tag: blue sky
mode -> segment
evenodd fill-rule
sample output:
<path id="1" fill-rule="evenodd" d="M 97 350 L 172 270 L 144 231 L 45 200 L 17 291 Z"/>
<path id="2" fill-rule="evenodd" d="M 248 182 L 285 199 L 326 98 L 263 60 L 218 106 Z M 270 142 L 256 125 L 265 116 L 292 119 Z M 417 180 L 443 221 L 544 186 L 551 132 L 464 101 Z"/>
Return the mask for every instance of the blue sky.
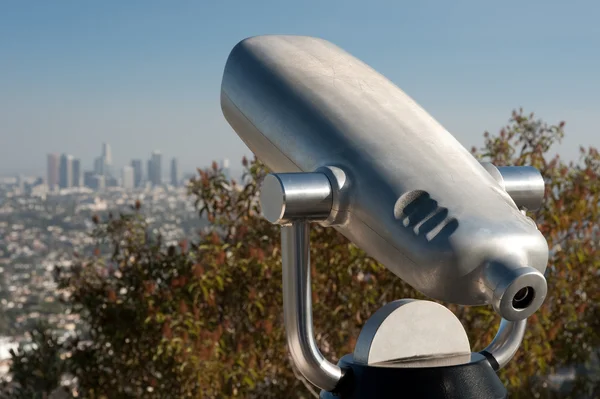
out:
<path id="1" fill-rule="evenodd" d="M 208 164 L 212 159 L 229 158 L 234 166 L 248 151 L 223 119 L 219 104 L 219 85 L 227 55 L 236 43 L 246 37 L 261 34 L 297 34 L 317 36 L 330 40 L 382 72 L 423 106 L 467 147 L 481 143 L 483 130 L 497 131 L 507 120 L 512 109 L 521 106 L 550 122 L 567 121 L 567 137 L 558 151 L 567 158 L 575 158 L 579 144 L 600 146 L 600 2 L 592 1 L 388 1 L 108 1 L 0 1 L 0 175 L 21 171 L 43 173 L 47 152 L 66 152 L 82 158 L 84 168 L 90 168 L 104 141 L 110 142 L 116 163 L 123 165 L 133 158 L 147 159 L 152 151 L 159 148 L 167 158 L 177 155 L 185 171 Z"/>

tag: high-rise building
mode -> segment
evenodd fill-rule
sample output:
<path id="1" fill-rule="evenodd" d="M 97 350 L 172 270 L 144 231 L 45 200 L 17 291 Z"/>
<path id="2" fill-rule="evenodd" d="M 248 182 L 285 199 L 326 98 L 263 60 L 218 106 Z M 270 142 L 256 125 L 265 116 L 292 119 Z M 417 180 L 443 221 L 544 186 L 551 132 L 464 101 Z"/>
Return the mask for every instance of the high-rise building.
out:
<path id="1" fill-rule="evenodd" d="M 179 177 L 178 162 L 176 158 L 173 158 L 171 162 L 171 185 L 175 187 L 179 186 L 179 182 L 180 178 Z"/>
<path id="2" fill-rule="evenodd" d="M 152 183 L 153 171 L 153 166 L 152 159 L 149 159 L 147 162 L 147 175 L 146 181 L 150 183 Z"/>
<path id="3" fill-rule="evenodd" d="M 59 186 L 62 188 L 68 188 L 72 186 L 73 178 L 73 157 L 70 155 L 64 154 L 60 157 L 59 174 Z"/>
<path id="4" fill-rule="evenodd" d="M 134 186 L 136 187 L 140 187 L 141 183 L 143 177 L 142 162 L 141 160 L 132 160 L 131 163 L 134 173 Z"/>
<path id="5" fill-rule="evenodd" d="M 105 166 L 104 163 L 104 159 L 101 155 L 100 157 L 97 157 L 94 161 L 94 170 L 95 174 L 100 175 L 104 175 Z"/>
<path id="6" fill-rule="evenodd" d="M 105 166 L 106 165 L 112 165 L 112 159 L 111 148 L 109 144 L 107 143 L 103 143 L 102 152 L 102 156 L 104 159 Z"/>
<path id="7" fill-rule="evenodd" d="M 127 190 L 131 190 L 135 187 L 134 168 L 131 166 L 124 166 L 122 170 L 122 187 Z"/>
<path id="8" fill-rule="evenodd" d="M 100 191 L 105 189 L 106 186 L 105 181 L 105 177 L 100 175 L 92 175 L 90 178 L 89 187 L 96 190 Z"/>
<path id="9" fill-rule="evenodd" d="M 149 175 L 149 179 L 153 185 L 160 185 L 162 182 L 162 154 L 158 151 L 154 151 L 151 156 L 151 165 L 150 170 L 152 173 L 150 177 Z"/>
<path id="10" fill-rule="evenodd" d="M 48 154 L 47 159 L 47 184 L 50 190 L 54 189 L 58 186 L 59 182 L 59 172 L 60 158 L 59 154 L 51 153 L 53 154 Z"/>
<path id="11" fill-rule="evenodd" d="M 104 178 L 105 187 L 119 187 L 119 180 L 115 177 L 111 175 L 105 175 Z"/>
<path id="12" fill-rule="evenodd" d="M 112 157 L 111 148 L 109 144 L 103 142 L 102 149 L 102 155 L 94 159 L 94 171 L 97 175 L 108 176 L 112 176 Z"/>
<path id="13" fill-rule="evenodd" d="M 84 174 L 84 184 L 85 186 L 93 189 L 97 183 L 96 176 L 99 176 L 93 171 L 86 171 Z"/>
<path id="14" fill-rule="evenodd" d="M 73 159 L 72 164 L 72 186 L 75 187 L 81 187 L 82 185 L 82 177 L 81 164 L 80 159 Z"/>

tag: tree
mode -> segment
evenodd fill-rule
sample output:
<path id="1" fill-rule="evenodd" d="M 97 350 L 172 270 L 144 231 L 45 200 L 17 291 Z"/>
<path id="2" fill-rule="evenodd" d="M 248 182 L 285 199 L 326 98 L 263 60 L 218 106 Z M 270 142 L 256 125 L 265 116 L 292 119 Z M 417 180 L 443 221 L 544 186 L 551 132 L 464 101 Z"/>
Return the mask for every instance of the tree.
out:
<path id="1" fill-rule="evenodd" d="M 29 399 L 48 399 L 52 397 L 56 397 L 60 389 L 61 378 L 66 371 L 64 362 L 61 357 L 62 348 L 56 336 L 51 333 L 47 324 L 37 323 L 29 333 L 32 341 L 26 345 L 20 344 L 17 350 L 10 349 L 12 361 L 11 370 L 13 377 L 10 383 L 4 383 L 0 394 L 0 398 Z"/>
<path id="2" fill-rule="evenodd" d="M 227 180 L 215 164 L 190 182 L 189 193 L 195 199 L 199 214 L 211 223 L 196 240 L 184 240 L 177 246 L 168 247 L 150 234 L 139 203 L 128 213 L 97 222 L 95 237 L 99 247 L 107 245 L 112 251 L 108 258 L 97 253 L 79 261 L 78 267 L 56 273 L 61 288 L 70 294 L 67 302 L 74 313 L 78 311 L 88 328 L 70 348 L 72 355 L 67 368 L 77 378 L 82 396 L 92 398 L 224 398 L 228 397 L 263 398 L 309 398 L 316 393 L 293 368 L 287 353 L 282 318 L 280 230 L 259 217 L 258 187 L 267 170 L 259 161 L 242 160 L 247 174 L 242 184 Z M 547 276 L 549 287 L 548 299 L 536 315 L 532 316 L 522 348 L 500 375 L 515 398 L 549 394 L 546 376 L 564 366 L 588 363 L 600 346 L 600 283 L 597 276 L 600 269 L 599 225 L 600 157 L 594 148 L 583 149 L 579 163 L 564 164 L 558 157 L 548 158 L 552 145 L 562 140 L 564 122 L 551 127 L 521 110 L 513 113 L 508 125 L 497 135 L 485 134 L 484 148 L 472 150 L 476 156 L 501 165 L 533 165 L 541 170 L 547 182 L 545 207 L 532 215 L 552 249 Z M 424 298 L 334 230 L 314 225 L 311 231 L 311 259 L 315 330 L 322 353 L 333 362 L 351 351 L 364 321 L 386 302 L 401 298 Z M 462 307 L 446 304 L 463 321 L 474 349 L 481 350 L 494 336 L 499 320 L 490 307 Z M 585 376 L 575 388 L 581 393 L 594 387 L 594 382 Z"/>

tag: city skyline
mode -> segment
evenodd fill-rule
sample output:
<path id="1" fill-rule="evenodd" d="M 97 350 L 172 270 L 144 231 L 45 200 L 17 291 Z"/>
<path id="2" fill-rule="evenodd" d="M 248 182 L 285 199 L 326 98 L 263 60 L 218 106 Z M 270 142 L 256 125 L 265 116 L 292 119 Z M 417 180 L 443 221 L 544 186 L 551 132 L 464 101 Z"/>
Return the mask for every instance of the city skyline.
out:
<path id="1" fill-rule="evenodd" d="M 47 181 L 48 161 L 48 157 L 54 153 L 60 157 L 63 153 L 72 156 L 81 162 L 80 166 L 82 171 L 96 170 L 95 162 L 99 157 L 92 156 L 90 160 L 70 152 L 64 152 L 59 149 L 54 151 L 42 151 L 42 161 L 34 160 L 35 167 L 15 168 L 8 168 L 0 171 L 0 177 L 5 178 L 13 177 L 17 176 L 42 177 Z M 169 165 L 173 157 L 178 160 L 178 168 L 181 175 L 196 173 L 196 169 L 208 167 L 214 162 L 222 165 L 223 161 L 228 160 L 227 164 L 231 166 L 231 159 L 228 157 L 220 157 L 208 158 L 203 161 L 193 162 L 189 162 L 185 165 L 178 156 L 169 155 L 168 158 Z M 132 161 L 148 158 L 150 156 L 142 154 L 142 156 L 129 156 L 124 155 L 119 157 L 119 162 L 111 164 L 118 170 L 126 166 L 131 166 Z M 241 173 L 243 169 L 242 162 L 242 157 L 250 158 L 254 157 L 248 149 L 248 154 L 244 154 L 238 160 L 234 160 L 233 167 L 228 166 L 229 170 L 236 173 Z M 163 179 L 168 177 L 170 181 L 170 170 L 168 171 L 163 168 Z M 147 166 L 145 163 L 142 167 L 145 176 Z M 151 154 L 157 150 L 152 150 L 147 153 Z"/>
<path id="2" fill-rule="evenodd" d="M 135 169 L 134 163 L 141 160 L 140 158 L 132 157 L 119 164 L 112 163 L 112 146 L 108 143 L 104 142 L 101 143 L 102 153 L 99 157 L 94 157 L 86 162 L 81 163 L 82 172 L 92 170 L 98 172 L 98 161 L 104 158 L 108 160 L 106 164 L 111 166 L 117 170 L 120 170 L 124 167 L 131 166 Z M 73 161 L 85 161 L 85 159 L 75 154 L 62 151 L 52 151 L 50 152 L 46 152 L 47 162 L 44 169 L 36 173 L 31 174 L 33 177 L 38 175 L 47 178 L 48 164 L 50 156 L 58 156 L 59 158 L 63 155 L 73 156 Z M 224 167 L 229 168 L 229 158 L 220 158 L 214 160 L 218 162 Z M 186 173 L 193 172 L 198 167 L 204 167 L 210 165 L 214 161 L 212 160 L 201 165 L 192 168 Z M 161 151 L 156 149 L 149 152 L 146 158 L 151 158 L 153 154 L 161 154 Z M 162 177 L 170 176 L 170 170 L 166 171 L 164 167 L 162 167 Z M 176 159 L 179 166 L 179 158 L 176 156 L 169 156 L 170 163 L 173 159 Z M 12 173 L 5 176 L 8 177 L 22 174 L 24 173 Z M 147 173 L 143 167 L 144 177 Z M 111 154 L 107 156 L 104 154 Z"/>
<path id="3" fill-rule="evenodd" d="M 497 132 L 508 120 L 511 110 L 522 106 L 550 123 L 567 122 L 565 140 L 555 149 L 568 160 L 577 158 L 579 145 L 600 147 L 600 136 L 597 132 L 600 82 L 596 77 L 600 64 L 600 28 L 595 19 L 600 7 L 598 2 L 462 2 L 410 3 L 388 2 L 268 2 L 238 3 L 233 11 L 228 3 L 184 2 L 169 5 L 154 0 L 125 2 L 107 1 L 96 3 L 1 2 L 0 10 L 0 46 L 4 62 L 0 63 L 0 134 L 4 151 L 0 159 L 0 175 L 10 175 L 21 172 L 43 174 L 46 153 L 58 151 L 77 154 L 86 170 L 101 141 L 109 141 L 113 145 L 112 163 L 123 166 L 131 159 L 143 159 L 156 148 L 180 160 L 179 169 L 192 171 L 222 157 L 230 159 L 232 167 L 238 168 L 243 155 L 252 155 L 224 120 L 219 103 L 221 77 L 228 54 L 236 43 L 247 37 L 262 34 L 299 34 L 321 37 L 335 43 L 381 72 L 417 101 L 467 148 L 483 143 L 483 131 Z"/>
<path id="4" fill-rule="evenodd" d="M 109 143 L 103 141 L 101 155 L 94 158 L 92 168 L 82 168 L 81 159 L 66 153 L 48 153 L 46 160 L 46 170 L 44 175 L 35 177 L 40 177 L 50 191 L 74 187 L 86 187 L 99 190 L 109 187 L 119 186 L 125 189 L 131 190 L 147 184 L 158 186 L 169 184 L 176 187 L 181 185 L 185 178 L 189 177 L 189 173 L 182 173 L 179 167 L 179 161 L 177 157 L 171 157 L 167 166 L 163 162 L 163 154 L 158 150 L 154 150 L 144 163 L 142 159 L 131 159 L 128 164 L 118 167 L 112 163 L 112 148 Z M 228 180 L 231 176 L 229 159 L 225 158 L 220 160 L 220 166 Z M 18 179 L 23 175 L 17 174 Z"/>

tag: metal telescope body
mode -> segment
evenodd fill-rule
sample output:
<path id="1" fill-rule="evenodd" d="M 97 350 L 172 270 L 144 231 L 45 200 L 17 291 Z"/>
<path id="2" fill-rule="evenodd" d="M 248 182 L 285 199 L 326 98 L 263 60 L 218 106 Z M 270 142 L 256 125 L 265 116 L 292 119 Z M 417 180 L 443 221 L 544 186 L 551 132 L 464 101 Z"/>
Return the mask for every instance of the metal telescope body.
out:
<path id="1" fill-rule="evenodd" d="M 320 200 L 335 211 L 335 228 L 410 285 L 431 298 L 462 305 L 492 304 L 505 319 L 514 320 L 526 318 L 542 304 L 546 291 L 546 283 L 543 276 L 548 260 L 548 245 L 533 221 L 523 215 L 511 197 L 479 162 L 447 131 L 393 83 L 359 60 L 329 42 L 315 38 L 292 36 L 263 36 L 244 40 L 234 48 L 226 64 L 221 94 L 222 107 L 225 117 L 248 147 L 275 173 L 321 171 L 341 187 L 336 198 L 325 196 Z M 512 302 L 514 295 L 526 286 L 534 289 L 532 303 L 524 309 L 514 309 Z M 286 218 L 278 213 L 268 219 Z M 311 181 L 301 183 L 310 187 Z"/>
<path id="2" fill-rule="evenodd" d="M 326 390 L 332 390 L 342 377 L 343 369 L 326 361 L 316 347 L 313 337 L 308 269 L 308 222 L 316 222 L 333 227 L 417 290 L 434 299 L 462 305 L 491 305 L 504 320 L 497 337 L 489 348 L 496 369 L 504 365 L 518 349 L 525 329 L 525 320 L 539 308 L 545 299 L 547 287 L 544 275 L 548 259 L 548 245 L 533 220 L 526 216 L 522 208 L 534 210 L 540 206 L 544 193 L 544 182 L 536 169 L 525 167 L 499 167 L 478 161 L 441 125 L 392 82 L 364 63 L 333 44 L 321 39 L 301 36 L 260 36 L 246 39 L 235 46 L 227 61 L 222 81 L 221 106 L 226 119 L 246 145 L 275 173 L 267 176 L 261 188 L 261 203 L 264 216 L 271 222 L 282 225 L 285 321 L 292 357 L 308 380 Z M 386 350 L 376 344 L 376 334 L 381 337 L 383 320 L 401 309 L 406 320 L 414 320 L 416 305 L 431 318 L 445 319 L 438 310 L 408 301 L 395 304 L 361 333 L 353 359 L 367 363 Z M 471 347 L 449 317 L 445 326 L 459 337 L 447 353 L 468 355 Z M 397 350 L 404 356 L 420 356 L 433 354 L 418 353 L 406 346 Z"/>

